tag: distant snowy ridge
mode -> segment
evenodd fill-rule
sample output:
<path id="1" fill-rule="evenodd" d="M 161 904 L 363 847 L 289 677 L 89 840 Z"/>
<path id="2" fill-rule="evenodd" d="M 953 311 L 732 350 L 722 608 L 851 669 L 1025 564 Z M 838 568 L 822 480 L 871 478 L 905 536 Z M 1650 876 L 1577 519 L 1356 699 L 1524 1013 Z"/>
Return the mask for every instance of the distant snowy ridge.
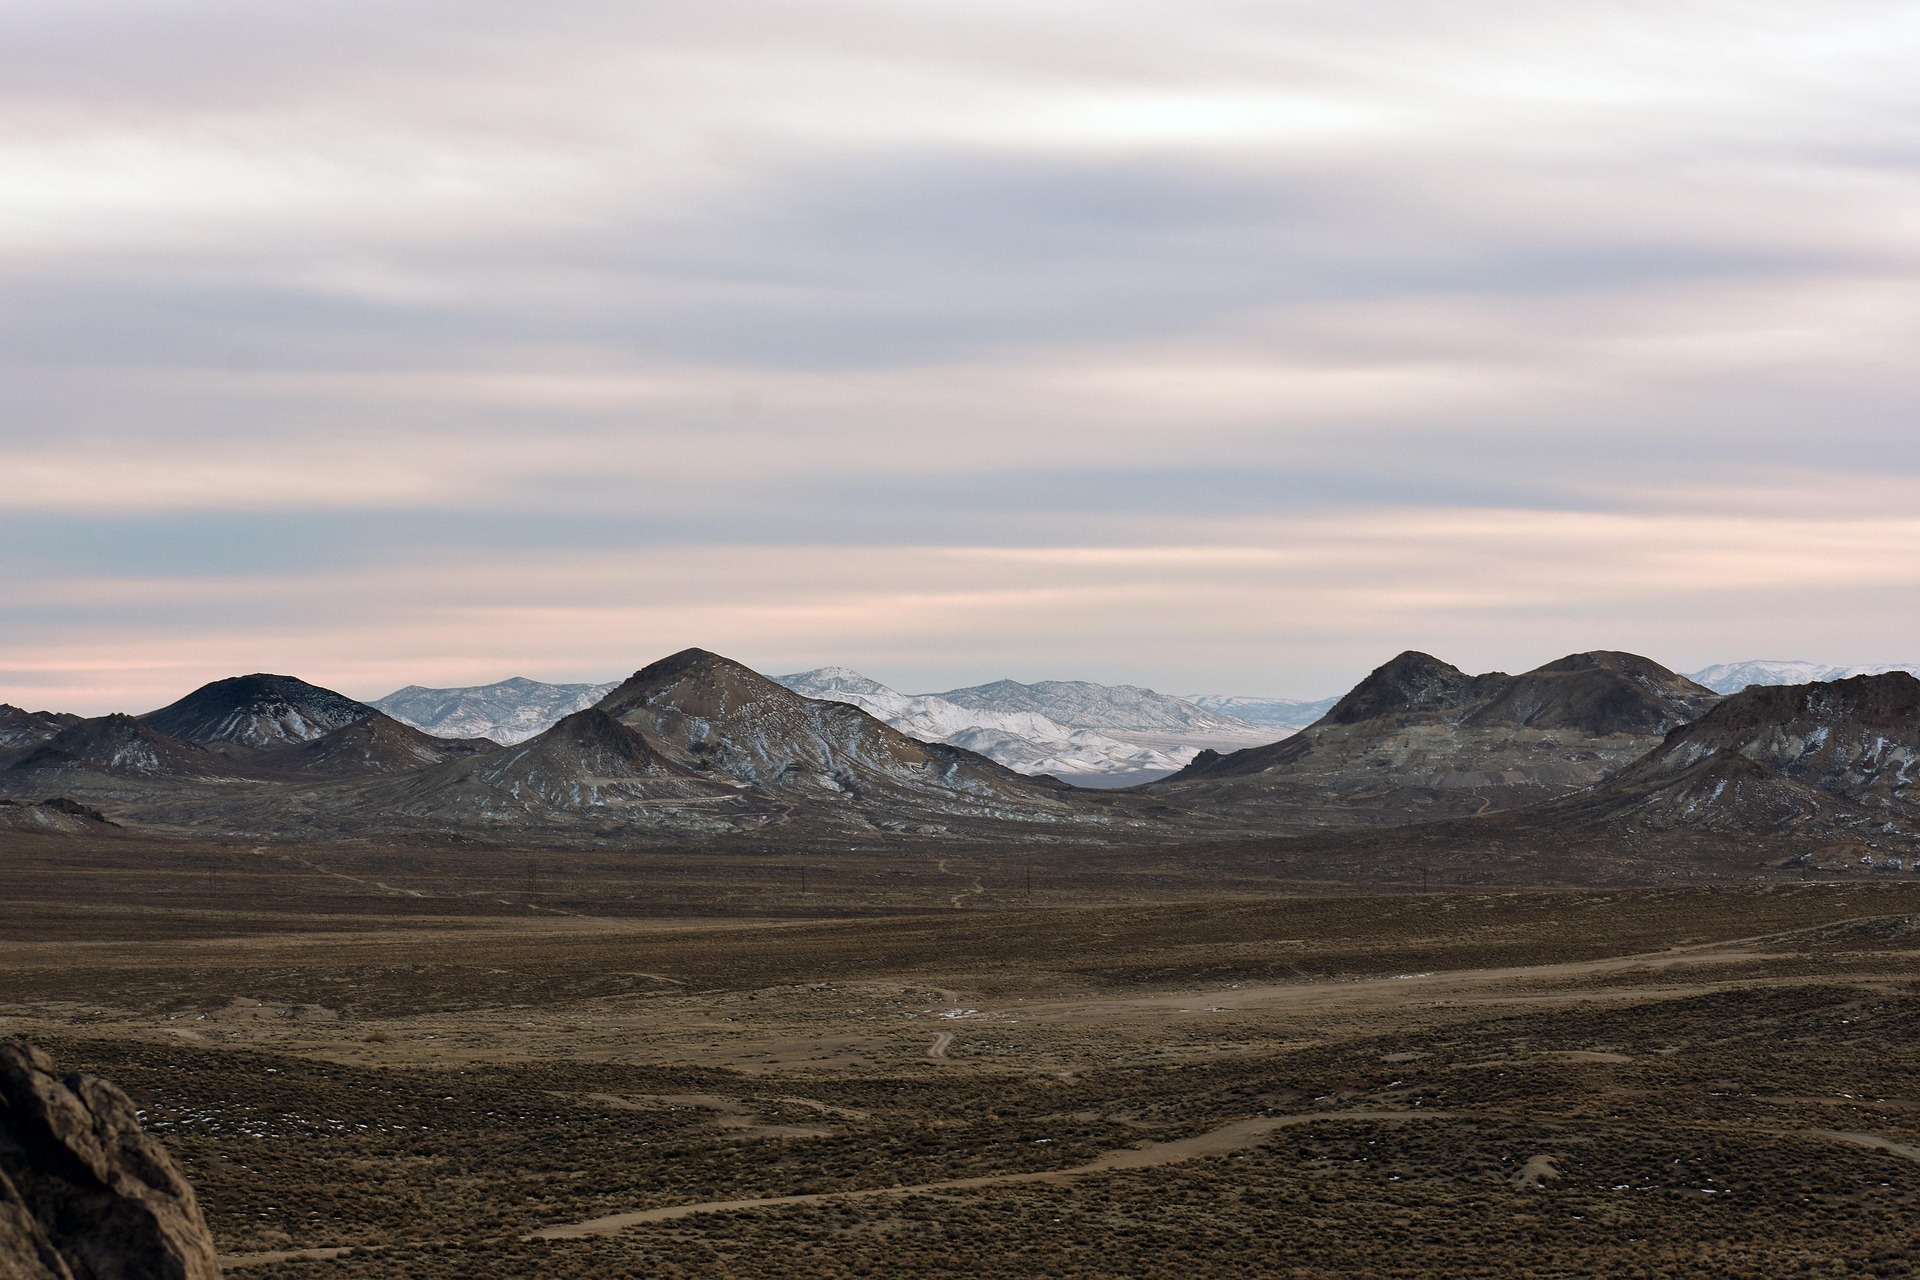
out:
<path id="1" fill-rule="evenodd" d="M 777 677 L 777 682 L 808 697 L 853 704 L 898 730 L 923 741 L 942 742 L 972 750 L 1028 775 L 1051 774 L 1068 779 L 1128 781 L 1177 770 L 1198 752 L 1198 745 L 1139 742 L 1067 724 L 1031 708 L 1038 700 L 1029 692 L 1043 687 L 1001 682 L 1017 691 L 999 700 L 1005 709 L 965 704 L 945 695 L 907 695 L 844 667 L 828 667 Z M 1049 682 L 1073 690 L 1067 712 L 1122 719 L 1126 712 L 1100 708 L 1105 701 L 1092 691 L 1108 687 L 1071 682 Z M 1186 719 L 1233 734 L 1261 736 L 1256 728 L 1189 707 L 1192 716 L 1174 711 L 1175 724 Z M 1154 707 L 1135 715 L 1165 734 L 1166 710 Z M 995 699 L 980 690 L 1004 691 L 998 685 L 957 692 L 984 703 Z M 1166 698 L 1149 690 L 1130 690 L 1120 695 L 1119 707 L 1137 701 L 1130 695 L 1143 692 L 1153 699 Z"/>
<path id="2" fill-rule="evenodd" d="M 1031 684 L 1004 680 L 930 695 L 979 712 L 1039 714 L 1066 728 L 1100 732 L 1198 738 L 1261 736 L 1258 727 L 1236 717 L 1198 706 L 1193 701 L 1130 685 L 1103 685 L 1082 681 L 1042 681 Z"/>
<path id="3" fill-rule="evenodd" d="M 567 715 L 595 704 L 619 684 L 551 684 L 518 677 L 483 686 L 452 688 L 405 687 L 370 704 L 399 721 L 441 737 L 489 738 L 505 745 L 514 745 L 538 735 Z"/>
<path id="4" fill-rule="evenodd" d="M 1207 710 L 1255 724 L 1296 731 L 1313 723 L 1326 714 L 1339 700 L 1338 696 L 1309 701 L 1245 696 L 1200 694 L 1186 696 L 1187 700 Z"/>
<path id="5" fill-rule="evenodd" d="M 1737 693 L 1751 685 L 1788 685 L 1837 680 L 1862 675 L 1877 675 L 1899 670 L 1920 676 L 1920 664 L 1890 664 L 1863 666 L 1837 666 L 1797 660 L 1749 660 L 1740 662 L 1716 664 L 1686 675 L 1692 681 L 1724 694 Z"/>

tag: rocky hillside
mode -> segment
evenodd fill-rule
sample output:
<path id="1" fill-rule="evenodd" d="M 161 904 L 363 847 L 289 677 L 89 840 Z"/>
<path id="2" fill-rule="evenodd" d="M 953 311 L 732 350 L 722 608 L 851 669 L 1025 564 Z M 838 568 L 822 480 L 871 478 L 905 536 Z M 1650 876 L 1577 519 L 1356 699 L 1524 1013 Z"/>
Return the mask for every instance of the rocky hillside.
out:
<path id="1" fill-rule="evenodd" d="M 1714 704 L 1718 696 L 1646 658 L 1612 651 L 1573 655 L 1517 676 L 1496 672 L 1473 676 L 1430 655 L 1408 651 L 1375 670 L 1314 724 L 1282 742 L 1224 755 L 1203 752 L 1184 771 L 1148 789 L 1180 800 L 1283 812 L 1312 823 L 1400 822 L 1519 806 L 1578 790 L 1639 757 L 1673 727 L 1696 718 Z"/>
<path id="2" fill-rule="evenodd" d="M 245 772 L 230 761 L 193 744 L 173 738 L 142 720 L 120 713 L 81 721 L 64 728 L 0 774 L 0 786 L 13 795 L 23 790 L 52 791 L 122 780 L 157 782 L 230 778 Z"/>
<path id="3" fill-rule="evenodd" d="M 806 698 L 737 663 L 701 649 L 689 649 L 641 669 L 606 697 L 598 708 L 643 736 L 667 758 L 698 774 L 735 784 L 765 798 L 807 802 L 816 817 L 901 830 L 953 819 L 1054 822 L 1083 816 L 1058 783 L 1024 776 L 968 750 L 908 737 L 850 704 Z"/>
<path id="4" fill-rule="evenodd" d="M 35 1048 L 13 1041 L 0 1043 L 0 1277 L 16 1280 L 216 1280 L 220 1274 L 211 1237 L 192 1188 L 164 1147 L 143 1131 L 134 1104 L 113 1084 L 91 1075 L 58 1075 L 49 1057 Z"/>
<path id="5" fill-rule="evenodd" d="M 50 738 L 65 728 L 80 721 L 82 717 L 72 714 L 41 711 L 29 711 L 7 704 L 0 704 L 0 748 L 33 746 Z"/>

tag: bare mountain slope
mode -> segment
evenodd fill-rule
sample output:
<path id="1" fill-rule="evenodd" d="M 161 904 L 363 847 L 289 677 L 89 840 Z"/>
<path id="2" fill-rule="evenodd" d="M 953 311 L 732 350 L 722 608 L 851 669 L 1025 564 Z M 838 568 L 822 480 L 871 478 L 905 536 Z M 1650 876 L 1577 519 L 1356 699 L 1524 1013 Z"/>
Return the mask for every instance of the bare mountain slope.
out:
<path id="1" fill-rule="evenodd" d="M 707 776 L 669 760 L 652 742 L 599 709 L 591 708 L 570 714 L 544 732 L 521 743 L 466 760 L 450 762 L 371 792 L 368 799 L 393 812 L 460 824 L 563 825 L 571 815 L 646 827 L 728 826 L 747 808 L 738 801 L 742 788 L 728 780 Z M 712 801 L 726 802 L 715 811 Z"/>
<path id="2" fill-rule="evenodd" d="M 1283 813 L 1308 823 L 1397 822 L 1518 806 L 1585 788 L 1648 750 L 1668 730 L 1706 711 L 1717 695 L 1638 655 L 1609 652 L 1575 654 L 1521 675 L 1470 675 L 1428 654 L 1409 651 L 1371 673 L 1316 723 L 1282 742 L 1224 755 L 1205 752 L 1183 771 L 1147 789 L 1180 800 Z"/>
<path id="3" fill-rule="evenodd" d="M 116 714 L 73 723 L 0 774 L 0 783 L 10 794 L 96 785 L 112 786 L 117 780 L 156 783 L 231 778 L 240 772 L 233 763 L 190 743 L 180 741 L 131 716 Z"/>
<path id="4" fill-rule="evenodd" d="M 1733 753 L 1792 781 L 1863 804 L 1920 814 L 1920 706 L 1920 680 L 1904 671 L 1794 686 L 1753 686 L 1727 699 L 1698 720 L 1673 731 L 1659 747 L 1609 781 L 1612 786 L 1647 784 L 1676 775 L 1717 754 Z"/>
<path id="5" fill-rule="evenodd" d="M 1510 811 L 1404 825 L 1391 833 L 1351 831 L 1258 844 L 1262 853 L 1307 875 L 1404 875 L 1407 867 L 1426 867 L 1458 883 L 1505 879 L 1541 881 L 1669 880 L 1698 873 L 1743 876 L 1804 864 L 1829 872 L 1908 873 L 1920 855 L 1920 793 L 1912 786 L 1920 753 L 1920 679 L 1894 673 L 1795 686 L 1754 686 L 1721 702 L 1695 721 L 1675 727 L 1642 756 L 1583 790 Z"/>
<path id="6" fill-rule="evenodd" d="M 42 711 L 30 712 L 10 704 L 0 704 L 0 748 L 33 746 L 52 737 L 63 729 L 80 722 L 83 717 L 73 714 Z"/>
<path id="7" fill-rule="evenodd" d="M 486 739 L 449 739 L 432 736 L 380 712 L 361 717 L 306 742 L 286 745 L 260 756 L 261 767 L 290 774 L 317 777 L 401 774 L 415 772 L 443 763 L 498 749 L 498 744 Z"/>

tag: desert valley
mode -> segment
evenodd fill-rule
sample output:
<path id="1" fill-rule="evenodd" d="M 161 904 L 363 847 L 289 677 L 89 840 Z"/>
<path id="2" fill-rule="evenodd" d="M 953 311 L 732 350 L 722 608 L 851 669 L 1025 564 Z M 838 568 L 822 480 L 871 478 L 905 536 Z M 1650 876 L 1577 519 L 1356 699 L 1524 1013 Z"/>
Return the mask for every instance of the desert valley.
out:
<path id="1" fill-rule="evenodd" d="M 1078 733 L 1188 757 L 1150 782 L 1086 787 L 897 729 L 858 703 L 922 722 L 958 714 L 840 671 L 818 699 L 697 648 L 663 658 L 610 687 L 492 686 L 481 720 L 441 734 L 289 675 L 235 676 L 143 716 L 1 711 L 0 1031 L 120 1086 L 193 1185 L 226 1272 L 262 1276 L 1908 1275 L 1920 1160 L 1911 1028 L 1920 1018 L 1919 680 L 1902 671 L 1719 692 L 1630 653 L 1579 653 L 1518 675 L 1471 675 L 1420 652 L 1396 656 L 1302 727 L 1258 723 L 1144 690 L 1122 694 L 1143 727 L 1079 684 L 1069 705 L 992 705 L 953 733 Z M 415 688 L 399 713 L 462 709 Z"/>

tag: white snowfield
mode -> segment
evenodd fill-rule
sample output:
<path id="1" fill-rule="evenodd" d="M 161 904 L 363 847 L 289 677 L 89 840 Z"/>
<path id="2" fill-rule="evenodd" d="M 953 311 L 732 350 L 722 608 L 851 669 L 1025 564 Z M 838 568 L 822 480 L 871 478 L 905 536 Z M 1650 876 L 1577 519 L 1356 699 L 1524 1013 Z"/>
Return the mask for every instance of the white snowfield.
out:
<path id="1" fill-rule="evenodd" d="M 1103 686 L 1082 682 L 1045 682 L 1029 686 L 1007 681 L 943 694 L 907 695 L 842 666 L 774 677 L 781 684 L 807 697 L 850 703 L 914 738 L 964 747 L 1028 775 L 1052 774 L 1066 779 L 1132 781 L 1177 771 L 1206 745 L 1229 751 L 1284 736 L 1263 727 L 1198 708 L 1181 700 L 1130 686 Z"/>
<path id="2" fill-rule="evenodd" d="M 1749 660 L 1738 662 L 1716 664 L 1686 675 L 1688 679 L 1723 694 L 1737 693 L 1751 685 L 1785 685 L 1829 681 L 1863 675 L 1877 675 L 1899 670 L 1920 676 L 1920 664 L 1889 664 L 1862 666 L 1840 666 L 1797 660 Z"/>

